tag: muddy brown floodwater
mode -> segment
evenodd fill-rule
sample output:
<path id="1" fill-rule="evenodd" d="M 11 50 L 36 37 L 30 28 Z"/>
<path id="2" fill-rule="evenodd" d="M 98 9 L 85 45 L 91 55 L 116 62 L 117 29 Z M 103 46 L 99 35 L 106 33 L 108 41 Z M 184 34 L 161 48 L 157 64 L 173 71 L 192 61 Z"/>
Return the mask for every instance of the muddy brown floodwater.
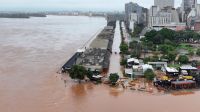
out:
<path id="1" fill-rule="evenodd" d="M 78 17 L 56 16 L 49 16 L 46 18 L 16 19 L 0 19 L 1 24 L 0 25 L 0 112 L 199 112 L 200 108 L 200 92 L 196 91 L 194 94 L 183 96 L 175 96 L 168 94 L 153 95 L 148 93 L 136 92 L 130 90 L 126 90 L 111 88 L 103 84 L 97 85 L 90 83 L 78 84 L 66 76 L 66 86 L 60 75 L 56 73 L 60 66 L 80 47 L 94 34 L 100 29 L 103 28 L 106 23 L 105 19 L 101 18 Z"/>

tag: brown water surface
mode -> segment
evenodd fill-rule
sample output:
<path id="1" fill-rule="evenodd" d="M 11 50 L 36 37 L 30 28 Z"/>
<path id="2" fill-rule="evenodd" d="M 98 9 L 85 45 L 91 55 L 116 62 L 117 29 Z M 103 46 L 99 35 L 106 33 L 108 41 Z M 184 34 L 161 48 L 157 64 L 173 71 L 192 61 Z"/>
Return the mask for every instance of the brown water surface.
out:
<path id="1" fill-rule="evenodd" d="M 56 73 L 60 66 L 80 47 L 93 35 L 106 24 L 105 20 L 102 18 L 76 17 L 53 16 L 49 16 L 46 18 L 16 19 L 0 19 L 1 24 L 0 25 L 0 111 L 3 112 L 199 112 L 200 108 L 200 92 L 196 91 L 194 94 L 182 96 L 175 96 L 168 94 L 162 94 L 154 95 L 146 93 L 120 89 L 116 88 L 111 88 L 106 85 L 101 84 L 99 85 L 95 85 L 91 83 L 85 83 L 79 84 L 71 80 L 66 75 L 65 79 L 67 80 L 65 85 L 63 80 L 61 80 L 61 76 Z"/>

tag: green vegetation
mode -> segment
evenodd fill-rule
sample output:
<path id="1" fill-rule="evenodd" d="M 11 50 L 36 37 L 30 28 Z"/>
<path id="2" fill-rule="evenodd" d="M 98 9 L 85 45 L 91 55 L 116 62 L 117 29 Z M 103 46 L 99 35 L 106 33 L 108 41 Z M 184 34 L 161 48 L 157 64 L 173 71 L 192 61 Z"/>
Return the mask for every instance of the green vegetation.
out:
<path id="1" fill-rule="evenodd" d="M 175 52 L 175 47 L 171 45 L 165 44 L 164 45 L 160 45 L 158 49 L 164 54 L 167 54 L 171 52 Z"/>
<path id="2" fill-rule="evenodd" d="M 131 35 L 133 37 L 138 37 L 139 35 L 142 31 L 144 27 L 144 25 L 142 24 L 136 24 L 134 29 L 134 33 L 133 31 Z"/>
<path id="3" fill-rule="evenodd" d="M 166 59 L 170 62 L 175 61 L 177 54 L 175 51 L 169 51 L 169 52 L 161 57 L 162 59 Z"/>
<path id="4" fill-rule="evenodd" d="M 136 48 L 136 44 L 138 44 L 138 42 L 136 41 L 131 41 L 129 44 L 129 48 L 133 49 Z"/>
<path id="5" fill-rule="evenodd" d="M 93 76 L 93 72 L 90 70 L 88 70 L 86 74 L 87 78 L 91 80 L 94 78 L 91 76 Z"/>
<path id="6" fill-rule="evenodd" d="M 193 31 L 188 30 L 184 31 L 179 31 L 177 32 L 169 29 L 163 28 L 163 29 L 159 31 L 151 30 L 151 31 L 146 33 L 145 36 L 145 38 L 141 39 L 143 46 L 147 46 L 148 49 L 154 51 L 159 51 L 163 54 L 162 55 L 161 59 L 166 59 L 170 62 L 175 61 L 178 52 L 182 52 L 182 50 L 187 50 L 186 52 L 188 51 L 189 56 L 193 56 L 195 53 L 200 56 L 200 50 L 196 52 L 196 48 L 189 44 L 191 43 L 200 42 L 200 34 L 197 33 Z M 186 57 L 182 57 L 181 55 L 179 62 L 184 63 L 188 62 L 187 59 L 189 60 L 187 56 Z M 152 58 L 147 58 L 146 61 L 148 60 L 152 60 Z"/>
<path id="7" fill-rule="evenodd" d="M 128 52 L 128 45 L 124 42 L 122 42 L 120 46 L 120 50 L 122 54 L 127 54 Z"/>
<path id="8" fill-rule="evenodd" d="M 178 49 L 184 49 L 189 51 L 193 51 L 194 50 L 193 46 L 192 46 L 188 44 L 182 43 L 183 44 L 179 44 L 177 48 Z"/>
<path id="9" fill-rule="evenodd" d="M 178 64 L 170 64 L 167 66 L 172 67 L 178 69 L 182 66 Z"/>
<path id="10" fill-rule="evenodd" d="M 144 74 L 145 78 L 150 81 L 152 81 L 154 79 L 155 75 L 156 74 L 152 71 L 154 70 L 148 69 L 147 69 Z"/>
<path id="11" fill-rule="evenodd" d="M 200 49 L 197 49 L 196 53 L 199 57 L 200 55 Z"/>
<path id="12" fill-rule="evenodd" d="M 123 58 L 122 57 L 122 61 L 121 59 L 120 65 L 124 66 L 127 65 L 127 60 Z"/>
<path id="13" fill-rule="evenodd" d="M 189 62 L 189 58 L 185 55 L 180 55 L 178 61 L 182 64 L 187 64 Z"/>
<path id="14" fill-rule="evenodd" d="M 109 79 L 113 86 L 114 85 L 115 85 L 119 78 L 119 75 L 116 73 L 111 73 L 109 77 Z"/>
<path id="15" fill-rule="evenodd" d="M 70 69 L 69 76 L 73 79 L 78 79 L 79 81 L 80 84 L 80 81 L 84 79 L 86 74 L 87 74 L 87 70 L 82 66 L 78 65 L 74 65 L 71 70 Z"/>
<path id="16" fill-rule="evenodd" d="M 144 63 L 153 62 L 159 61 L 159 57 L 155 55 L 156 56 L 148 57 L 147 57 L 143 59 Z"/>
<path id="17" fill-rule="evenodd" d="M 192 56 L 194 55 L 194 51 L 193 50 L 189 50 L 189 55 Z"/>
<path id="18" fill-rule="evenodd" d="M 159 31 L 151 30 L 151 31 L 146 33 L 145 36 L 146 38 L 143 39 L 143 42 L 145 39 L 148 43 L 149 41 L 153 42 L 153 44 L 157 45 L 162 44 L 166 44 L 177 45 L 182 42 L 183 43 L 188 43 L 198 41 L 200 40 L 200 35 L 197 33 L 196 32 L 187 30 L 188 31 L 182 31 L 176 32 L 172 30 L 165 28 L 163 28 L 163 29 Z"/>
<path id="19" fill-rule="evenodd" d="M 131 41 L 129 45 L 131 57 L 135 57 L 139 58 L 142 52 L 142 44 L 136 41 L 132 41 L 132 43 Z"/>

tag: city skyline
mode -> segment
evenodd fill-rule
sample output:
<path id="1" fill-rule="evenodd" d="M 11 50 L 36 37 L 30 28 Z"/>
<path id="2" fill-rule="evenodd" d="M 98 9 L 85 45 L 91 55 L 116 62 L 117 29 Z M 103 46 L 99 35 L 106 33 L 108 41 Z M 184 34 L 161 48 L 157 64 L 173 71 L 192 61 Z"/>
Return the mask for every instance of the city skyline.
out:
<path id="1" fill-rule="evenodd" d="M 22 10 L 29 11 L 50 11 L 69 10 L 90 11 L 124 11 L 124 4 L 129 2 L 133 2 L 137 3 L 142 6 L 146 8 L 150 8 L 154 3 L 154 0 L 94 0 L 55 0 L 43 0 L 42 2 L 38 0 L 14 0 L 16 1 L 10 0 L 0 0 L 0 11 L 24 11 Z M 182 0 L 175 0 L 175 7 L 177 7 L 181 5 Z M 200 0 L 198 0 L 198 4 L 200 1 Z"/>

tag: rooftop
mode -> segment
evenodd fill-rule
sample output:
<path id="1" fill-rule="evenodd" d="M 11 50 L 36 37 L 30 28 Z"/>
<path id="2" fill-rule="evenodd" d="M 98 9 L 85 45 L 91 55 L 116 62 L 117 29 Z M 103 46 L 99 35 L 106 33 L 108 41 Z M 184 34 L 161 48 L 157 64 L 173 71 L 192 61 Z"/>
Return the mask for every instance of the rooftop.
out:
<path id="1" fill-rule="evenodd" d="M 112 26 L 108 26 L 104 28 L 98 36 L 97 34 L 97 36 L 92 42 L 90 45 L 90 48 L 96 48 L 107 49 L 111 49 L 112 47 L 113 40 L 114 36 L 114 27 Z"/>
<path id="2" fill-rule="evenodd" d="M 197 68 L 190 65 L 184 65 L 180 67 L 180 69 L 185 70 L 197 70 Z"/>
<path id="3" fill-rule="evenodd" d="M 80 55 L 81 56 L 77 58 L 77 64 L 79 64 L 85 66 L 92 66 L 96 67 L 95 66 L 99 68 L 105 68 L 109 67 L 109 58 L 110 54 L 107 50 L 98 48 L 92 48 L 88 49 Z"/>
<path id="4" fill-rule="evenodd" d="M 128 64 L 129 62 L 140 63 L 138 59 L 132 58 L 131 58 L 127 60 Z"/>
<path id="5" fill-rule="evenodd" d="M 166 71 L 169 72 L 180 72 L 178 70 L 172 67 L 165 67 Z"/>

